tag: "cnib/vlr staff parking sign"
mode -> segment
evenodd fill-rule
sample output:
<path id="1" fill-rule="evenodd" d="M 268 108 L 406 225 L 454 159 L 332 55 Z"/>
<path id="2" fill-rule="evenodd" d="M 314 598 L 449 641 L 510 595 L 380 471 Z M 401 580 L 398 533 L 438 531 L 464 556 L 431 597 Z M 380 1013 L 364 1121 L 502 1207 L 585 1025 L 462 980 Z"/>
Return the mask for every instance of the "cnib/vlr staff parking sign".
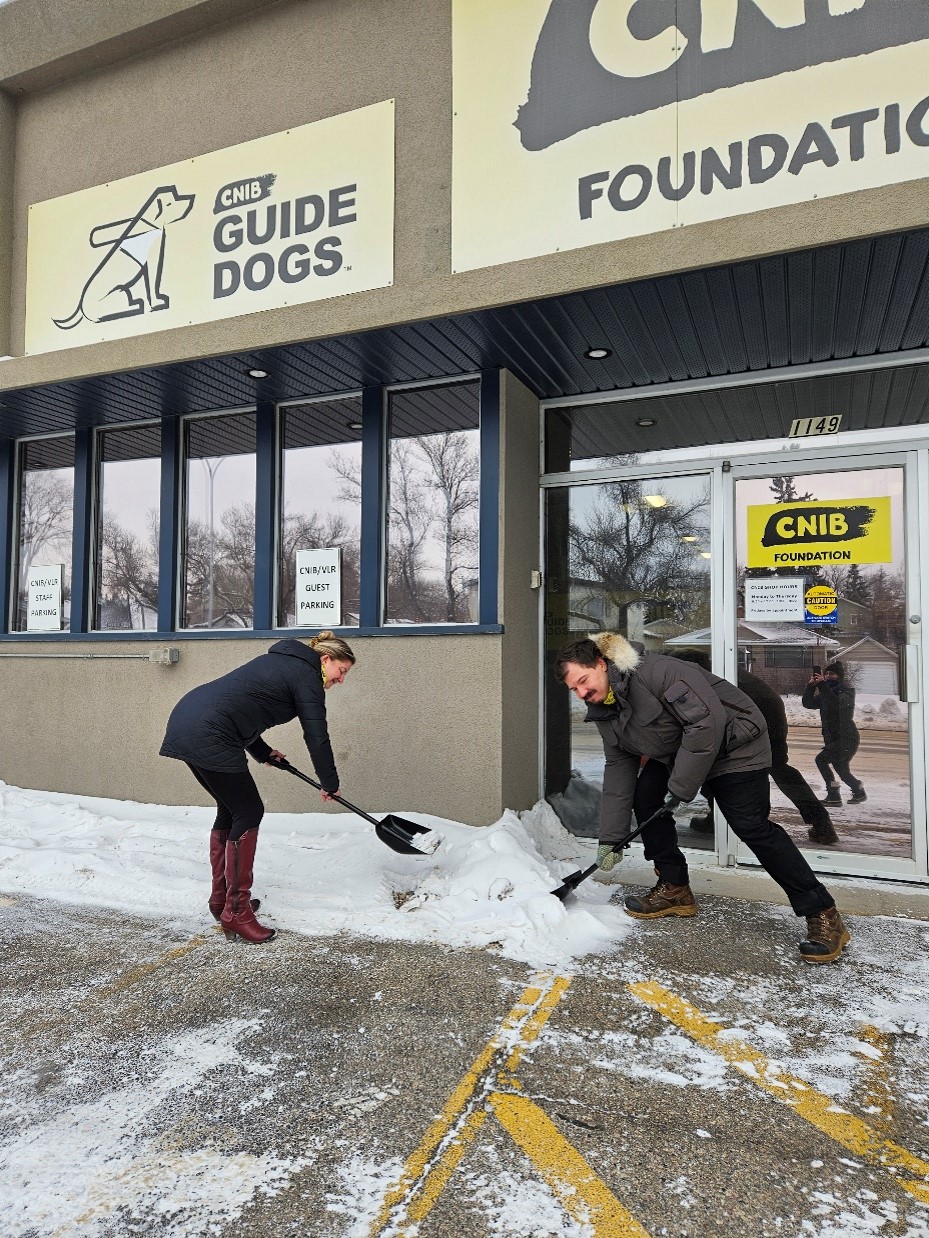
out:
<path id="1" fill-rule="evenodd" d="M 341 550 L 337 548 L 296 550 L 296 625 L 331 628 L 341 625 Z"/>

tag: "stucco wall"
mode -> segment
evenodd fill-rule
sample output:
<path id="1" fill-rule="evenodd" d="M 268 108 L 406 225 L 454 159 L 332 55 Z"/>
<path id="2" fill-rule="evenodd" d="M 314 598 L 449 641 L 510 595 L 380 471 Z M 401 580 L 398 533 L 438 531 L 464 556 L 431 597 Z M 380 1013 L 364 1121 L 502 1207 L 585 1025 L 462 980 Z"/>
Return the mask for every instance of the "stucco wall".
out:
<path id="1" fill-rule="evenodd" d="M 394 287 L 207 324 L 6 362 L 0 368 L 0 389 L 338 334 L 793 249 L 924 225 L 929 217 L 925 180 L 810 202 L 453 276 L 450 271 L 451 5 L 443 0 L 295 0 L 247 5 L 230 0 L 186 4 L 183 0 L 145 0 L 136 6 L 105 0 L 20 0 L 0 10 L 0 36 L 15 29 L 17 45 L 0 56 L 0 88 L 19 90 L 16 166 L 12 352 L 21 352 L 27 210 L 30 203 L 386 99 L 397 99 L 396 275 Z"/>
<path id="2" fill-rule="evenodd" d="M 481 826 L 498 819 L 503 804 L 501 735 L 501 637 L 492 635 L 350 639 L 359 661 L 344 684 L 331 689 L 326 699 L 330 732 L 345 796 L 370 811 L 423 811 Z M 37 643 L 0 659 L 0 707 L 4 720 L 0 778 L 12 785 L 154 803 L 204 804 L 209 801 L 181 762 L 157 756 L 167 717 L 176 701 L 192 687 L 219 676 L 266 650 L 272 641 L 216 639 L 179 641 L 180 661 L 169 668 L 144 661 L 35 658 L 28 654 L 149 653 L 150 644 L 129 642 L 118 646 L 81 642 L 66 646 Z M 291 777 L 250 763 L 271 811 L 323 811 L 318 793 Z M 302 769 L 313 772 L 297 723 L 267 731 L 267 738 Z"/>
<path id="3" fill-rule="evenodd" d="M 13 102 L 0 91 L 0 355 L 8 354 L 10 347 L 10 323 L 14 196 L 13 191 L 14 177 L 16 111 Z"/>

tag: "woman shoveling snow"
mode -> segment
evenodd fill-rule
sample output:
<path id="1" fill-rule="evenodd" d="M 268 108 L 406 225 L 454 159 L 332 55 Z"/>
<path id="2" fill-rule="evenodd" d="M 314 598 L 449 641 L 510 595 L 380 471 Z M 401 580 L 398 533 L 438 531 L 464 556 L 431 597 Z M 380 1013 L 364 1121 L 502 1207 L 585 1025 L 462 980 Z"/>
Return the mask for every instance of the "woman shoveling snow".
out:
<path id="1" fill-rule="evenodd" d="M 343 682 L 357 659 L 349 645 L 326 630 L 305 643 L 295 639 L 279 640 L 269 651 L 224 676 L 193 689 L 180 700 L 170 715 L 160 754 L 184 761 L 200 784 L 216 800 L 217 812 L 210 839 L 212 882 L 209 908 L 230 941 L 238 937 L 255 944 L 271 941 L 276 932 L 258 923 L 251 895 L 254 859 L 264 806 L 245 757 L 246 751 L 261 764 L 273 765 L 286 757 L 266 743 L 262 734 L 266 729 L 299 718 L 312 764 L 320 780 L 322 800 L 329 801 L 339 793 L 339 780 L 327 728 L 325 691 Z"/>

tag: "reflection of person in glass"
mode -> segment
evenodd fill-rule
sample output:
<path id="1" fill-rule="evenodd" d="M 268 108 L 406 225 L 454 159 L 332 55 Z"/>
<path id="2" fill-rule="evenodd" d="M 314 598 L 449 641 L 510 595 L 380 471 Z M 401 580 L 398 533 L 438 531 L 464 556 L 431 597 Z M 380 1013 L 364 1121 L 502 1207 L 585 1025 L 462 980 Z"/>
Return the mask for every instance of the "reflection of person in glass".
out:
<path id="1" fill-rule="evenodd" d="M 177 703 L 169 719 L 160 754 L 184 761 L 198 782 L 218 804 L 210 841 L 212 888 L 208 906 L 228 937 L 258 944 L 272 940 L 276 932 L 261 925 L 254 916 L 259 902 L 251 899 L 254 859 L 264 806 L 244 755 L 247 751 L 257 762 L 273 766 L 285 755 L 269 746 L 261 732 L 296 718 L 302 725 L 304 739 L 326 802 L 339 792 L 339 782 L 327 728 L 325 690 L 343 682 L 356 659 L 347 643 L 326 630 L 305 643 L 295 639 L 280 640 L 264 653 L 225 675 L 191 690 Z"/>
<path id="2" fill-rule="evenodd" d="M 859 748 L 860 737 L 854 721 L 855 691 L 845 679 L 845 667 L 840 661 L 832 661 L 821 674 L 816 667 L 801 698 L 803 706 L 810 709 L 818 708 L 820 712 L 824 746 L 814 759 L 826 785 L 827 795 L 822 802 L 829 806 L 842 806 L 840 787 L 836 775 L 853 791 L 848 803 L 853 804 L 864 802 L 867 798 L 863 785 L 850 770 L 850 761 Z"/>
<path id="3" fill-rule="evenodd" d="M 783 794 L 793 802 L 807 826 L 809 839 L 817 845 L 834 845 L 839 840 L 827 810 L 818 799 L 815 792 L 800 772 L 789 763 L 788 742 L 788 722 L 783 698 L 766 681 L 742 669 L 738 670 L 737 686 L 757 705 L 765 720 L 771 747 L 771 777 Z M 712 834 L 714 830 L 712 814 L 712 795 L 708 797 L 709 812 L 706 816 L 691 818 L 690 828 L 699 834 Z M 709 670 L 709 660 L 699 651 L 688 651 L 675 655 L 684 660 L 693 661 Z"/>
<path id="4" fill-rule="evenodd" d="M 783 828 L 770 820 L 769 773 L 771 750 L 763 714 L 738 687 L 697 665 L 668 656 L 644 652 L 642 646 L 612 632 L 602 632 L 593 639 L 575 640 L 560 648 L 555 664 L 555 675 L 588 706 L 587 720 L 597 723 L 606 755 L 597 860 L 603 870 L 610 870 L 624 853 L 611 848 L 629 833 L 632 812 L 641 823 L 663 806 L 667 809 L 642 832 L 645 857 L 655 865 L 659 881 L 648 894 L 626 896 L 624 909 L 636 919 L 693 915 L 698 911 L 672 813 L 679 804 L 692 801 L 702 787 L 711 792 L 734 833 L 752 849 L 763 867 L 787 894 L 795 914 L 807 918 L 807 938 L 798 946 L 804 962 L 825 964 L 838 958 L 851 937 L 832 898 Z"/>

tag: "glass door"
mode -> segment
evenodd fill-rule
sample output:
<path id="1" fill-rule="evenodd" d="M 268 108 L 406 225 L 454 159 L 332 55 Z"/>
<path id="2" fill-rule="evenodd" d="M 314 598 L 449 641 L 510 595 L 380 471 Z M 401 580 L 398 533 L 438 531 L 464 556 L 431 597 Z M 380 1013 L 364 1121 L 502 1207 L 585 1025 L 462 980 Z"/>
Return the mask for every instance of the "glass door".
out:
<path id="1" fill-rule="evenodd" d="M 915 453 L 849 466 L 848 459 L 817 463 L 817 472 L 775 473 L 762 467 L 734 469 L 735 561 L 735 665 L 725 669 L 766 713 L 773 742 L 772 815 L 802 848 L 815 853 L 814 866 L 821 871 L 912 874 L 925 864 L 925 837 L 914 834 L 914 821 L 925 821 L 924 800 L 922 746 L 918 652 L 919 630 Z M 739 862 L 754 863 L 751 853 L 740 847 Z"/>
<path id="2" fill-rule="evenodd" d="M 567 641 L 601 631 L 615 631 L 649 651 L 673 654 L 709 665 L 711 648 L 711 581 L 713 528 L 710 472 L 701 474 L 630 477 L 552 487 L 545 491 L 545 597 L 544 618 L 545 674 L 546 796 L 566 827 L 580 836 L 593 837 L 597 835 L 604 763 L 603 746 L 596 726 L 584 722 L 585 707 L 554 679 L 552 667 L 557 650 Z M 681 846 L 715 849 L 713 826 L 704 801 L 680 810 Z"/>

